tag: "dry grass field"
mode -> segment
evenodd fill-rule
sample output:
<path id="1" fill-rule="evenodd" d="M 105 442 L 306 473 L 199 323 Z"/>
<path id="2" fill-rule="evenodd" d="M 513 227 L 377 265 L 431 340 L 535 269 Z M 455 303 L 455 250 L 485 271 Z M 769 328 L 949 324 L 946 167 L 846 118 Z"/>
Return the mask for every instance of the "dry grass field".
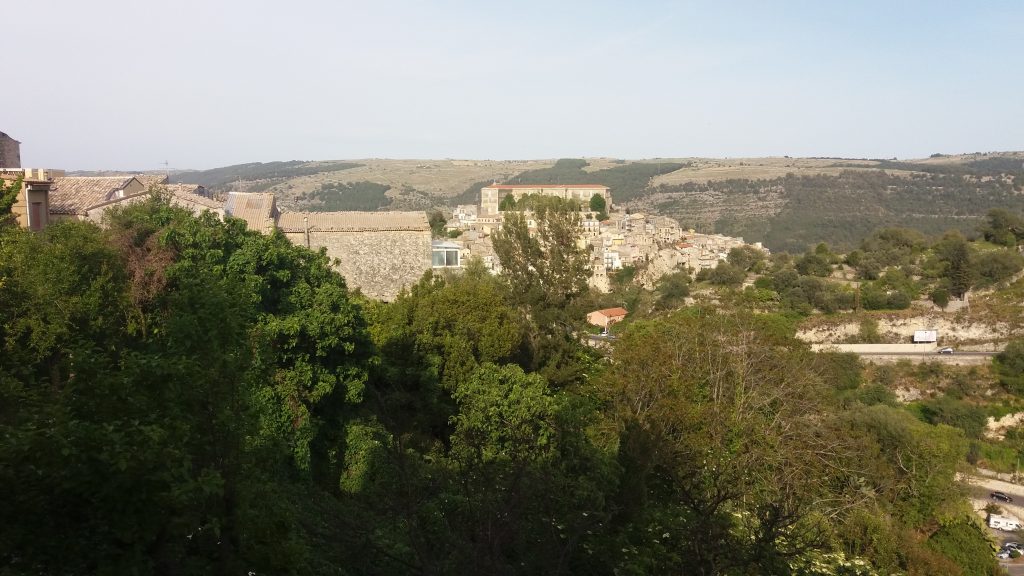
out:
<path id="1" fill-rule="evenodd" d="M 412 160 L 358 159 L 350 161 L 364 165 L 359 167 L 341 171 L 322 173 L 290 179 L 283 183 L 274 186 L 269 190 L 283 197 L 293 197 L 319 189 L 322 184 L 367 181 L 389 185 L 395 191 L 408 187 L 437 197 L 450 197 L 460 194 L 476 182 L 488 180 L 504 180 L 524 171 L 551 167 L 556 160 L 503 161 L 473 160 Z"/>
<path id="2" fill-rule="evenodd" d="M 733 179 L 749 179 L 754 180 L 779 178 L 791 173 L 798 175 L 835 175 L 845 170 L 866 169 L 870 170 L 877 169 L 879 162 L 871 160 L 854 160 L 823 158 L 801 158 L 768 157 L 762 158 L 711 159 L 707 158 L 689 160 L 691 166 L 655 178 L 652 185 L 677 185 L 692 182 L 703 182 Z M 907 175 L 912 172 L 900 170 L 886 170 L 892 175 Z"/>

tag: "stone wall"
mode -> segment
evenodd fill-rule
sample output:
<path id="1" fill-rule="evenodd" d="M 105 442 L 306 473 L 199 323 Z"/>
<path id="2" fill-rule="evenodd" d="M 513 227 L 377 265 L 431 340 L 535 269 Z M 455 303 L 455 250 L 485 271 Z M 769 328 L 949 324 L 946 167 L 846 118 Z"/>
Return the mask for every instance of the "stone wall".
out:
<path id="1" fill-rule="evenodd" d="M 366 296 L 388 301 L 393 300 L 404 287 L 414 285 L 431 266 L 431 234 L 429 230 L 421 231 L 316 231 L 309 231 L 309 248 L 316 250 L 324 246 L 329 257 L 340 261 L 334 266 L 345 278 L 350 289 L 359 288 Z M 286 232 L 285 236 L 294 244 L 306 246 L 305 232 Z"/>
<path id="2" fill-rule="evenodd" d="M 0 131 L 0 168 L 21 168 L 20 150 L 20 146 L 19 142 Z"/>

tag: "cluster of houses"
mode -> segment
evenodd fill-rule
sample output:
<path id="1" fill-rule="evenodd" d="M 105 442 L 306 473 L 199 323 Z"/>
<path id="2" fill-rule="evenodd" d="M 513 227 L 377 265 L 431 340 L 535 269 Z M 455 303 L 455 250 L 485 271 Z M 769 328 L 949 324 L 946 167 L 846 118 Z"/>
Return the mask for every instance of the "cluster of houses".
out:
<path id="1" fill-rule="evenodd" d="M 458 205 L 445 227 L 459 237 L 454 244 L 461 247 L 464 257 L 479 256 L 488 268 L 500 272 L 500 264 L 495 257 L 489 239 L 490 235 L 501 227 L 504 213 L 499 210 L 500 201 L 511 195 L 515 201 L 528 194 L 577 200 L 584 209 L 581 213 L 579 244 L 590 251 L 592 273 L 590 285 L 607 293 L 611 287 L 611 275 L 627 266 L 641 266 L 654 272 L 652 279 L 673 271 L 687 269 L 697 272 L 714 267 L 726 259 L 730 249 L 747 245 L 742 239 L 715 234 L 704 234 L 684 229 L 672 218 L 634 213 L 614 211 L 609 187 L 600 185 L 495 185 L 482 188 L 480 205 Z M 598 213 L 585 210 L 594 194 L 600 196 L 611 213 L 605 220 L 598 220 Z M 527 226 L 532 230 L 537 226 L 527 213 Z M 767 251 L 759 242 L 753 247 Z"/>
<path id="2" fill-rule="evenodd" d="M 530 194 L 578 201 L 583 210 L 577 243 L 592 254 L 592 286 L 603 291 L 610 290 L 610 275 L 621 268 L 646 263 L 645 268 L 663 273 L 686 268 L 697 271 L 715 266 L 725 259 L 730 249 L 744 244 L 742 239 L 684 231 L 669 217 L 614 212 L 609 187 L 598 185 L 493 185 L 482 188 L 480 204 L 457 206 L 447 226 L 458 238 L 434 241 L 426 212 L 304 212 L 280 210 L 272 193 L 229 193 L 224 200 L 213 198 L 202 185 L 170 184 L 166 175 L 70 176 L 59 170 L 21 168 L 19 142 L 0 132 L 0 178 L 8 181 L 22 179 L 22 191 L 12 210 L 19 225 L 36 231 L 59 220 L 74 219 L 101 222 L 107 209 L 145 200 L 153 191 L 161 192 L 174 204 L 198 214 L 208 210 L 222 218 L 228 216 L 244 220 L 249 229 L 268 234 L 278 231 L 293 243 L 313 249 L 323 248 L 349 284 L 372 298 L 390 300 L 419 280 L 428 269 L 459 269 L 471 258 L 479 258 L 488 269 L 500 274 L 500 265 L 489 237 L 503 225 L 500 203 L 509 196 L 516 200 Z M 611 216 L 600 222 L 596 212 L 586 211 L 593 196 L 601 196 Z M 528 224 L 535 227 L 527 212 Z"/>

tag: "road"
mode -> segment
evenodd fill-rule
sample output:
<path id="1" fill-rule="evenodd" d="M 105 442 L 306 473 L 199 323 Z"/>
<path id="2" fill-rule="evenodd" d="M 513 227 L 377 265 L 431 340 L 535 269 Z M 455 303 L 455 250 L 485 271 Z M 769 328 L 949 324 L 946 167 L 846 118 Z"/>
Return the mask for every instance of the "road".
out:
<path id="1" fill-rule="evenodd" d="M 983 509 L 986 504 L 993 502 L 989 496 L 992 491 L 1001 491 L 1013 499 L 1012 503 L 996 502 L 1006 513 L 1024 520 L 1024 486 L 1014 484 L 991 478 L 975 476 L 970 478 L 967 483 L 968 494 L 971 498 L 973 507 L 977 510 Z M 1000 565 L 1012 576 L 1024 576 L 1024 558 L 1013 561 L 1000 561 Z M 1013 533 L 994 530 L 989 530 L 1000 545 L 1009 541 L 1018 541 L 1022 540 Z"/>
<path id="2" fill-rule="evenodd" d="M 861 356 L 913 356 L 926 357 L 938 359 L 954 358 L 959 357 L 991 357 L 996 355 L 1000 352 L 990 351 L 958 351 L 951 354 L 942 354 L 935 352 L 854 352 Z"/>
<path id="3" fill-rule="evenodd" d="M 936 362 L 955 365 L 979 365 L 988 363 L 999 352 L 985 351 L 976 352 L 972 351 L 958 352 L 951 354 L 939 354 L 935 352 L 854 352 L 863 360 L 881 364 L 908 361 L 915 363 Z"/>

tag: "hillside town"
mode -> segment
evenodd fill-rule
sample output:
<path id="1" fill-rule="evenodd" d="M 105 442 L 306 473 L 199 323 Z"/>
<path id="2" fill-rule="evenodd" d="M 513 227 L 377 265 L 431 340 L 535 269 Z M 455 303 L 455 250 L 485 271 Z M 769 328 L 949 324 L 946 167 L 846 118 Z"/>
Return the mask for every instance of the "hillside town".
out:
<path id="1" fill-rule="evenodd" d="M 249 229 L 268 234 L 277 229 L 294 244 L 324 250 L 351 286 L 374 298 L 389 301 L 431 269 L 458 270 L 476 257 L 494 274 L 502 271 L 491 241 L 492 233 L 501 229 L 505 213 L 500 204 L 507 198 L 518 200 L 532 195 L 576 202 L 581 206 L 578 244 L 592 255 L 590 285 L 603 293 L 611 290 L 611 276 L 627 267 L 642 268 L 644 285 L 652 286 L 662 275 L 685 269 L 693 273 L 713 268 L 726 259 L 731 249 L 746 245 L 743 239 L 682 229 L 675 219 L 615 209 L 612 190 L 606 186 L 590 184 L 489 185 L 482 188 L 478 204 L 455 206 L 445 227 L 446 238 L 434 238 L 426 211 L 336 212 L 281 211 L 273 193 L 229 192 L 225 199 L 215 199 L 202 185 L 171 183 L 168 175 L 136 174 L 109 176 L 67 176 L 64 170 L 21 167 L 19 142 L 0 132 L 0 177 L 9 180 L 23 178 L 23 192 L 12 209 L 20 226 L 37 231 L 59 220 L 76 219 L 101 223 L 106 210 L 144 200 L 155 192 L 164 193 L 171 203 L 198 214 L 208 211 L 218 216 L 243 219 Z M 585 209 L 596 196 L 607 209 L 607 214 Z M 530 210 L 524 210 L 532 233 L 537 229 Z M 753 247 L 768 252 L 759 242 Z"/>

